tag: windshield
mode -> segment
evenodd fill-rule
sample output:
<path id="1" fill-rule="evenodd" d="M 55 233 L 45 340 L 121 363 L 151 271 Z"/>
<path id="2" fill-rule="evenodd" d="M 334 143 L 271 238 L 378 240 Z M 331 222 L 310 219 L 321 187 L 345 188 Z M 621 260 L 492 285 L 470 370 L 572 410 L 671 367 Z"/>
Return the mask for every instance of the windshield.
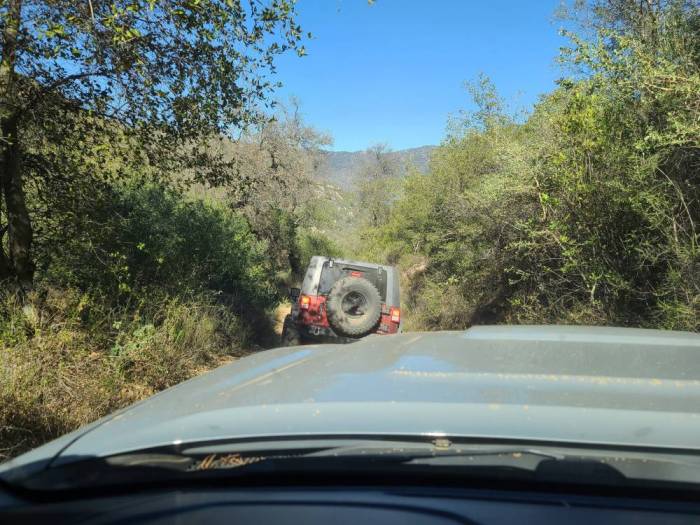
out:
<path id="1" fill-rule="evenodd" d="M 447 436 L 454 440 L 551 446 L 674 455 L 694 473 L 700 411 L 700 6 L 693 0 L 498 0 L 482 2 L 397 0 L 95 0 L 91 1 L 7 0 L 0 3 L 0 464 L 0 473 L 31 463 L 38 469 L 114 458 L 156 449 L 180 456 L 172 444 L 312 435 L 317 439 Z"/>

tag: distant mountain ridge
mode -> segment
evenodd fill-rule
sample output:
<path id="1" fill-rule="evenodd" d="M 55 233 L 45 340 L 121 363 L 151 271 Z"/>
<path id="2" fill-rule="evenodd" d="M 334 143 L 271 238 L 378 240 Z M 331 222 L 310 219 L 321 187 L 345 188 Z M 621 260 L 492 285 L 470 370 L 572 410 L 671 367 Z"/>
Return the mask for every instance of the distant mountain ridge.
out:
<path id="1" fill-rule="evenodd" d="M 344 190 L 349 190 L 353 188 L 367 159 L 366 151 L 349 152 L 345 151 L 324 151 L 323 159 L 317 171 L 317 175 L 320 180 L 328 182 Z M 392 151 L 387 154 L 398 163 L 406 172 L 411 165 L 421 172 L 427 172 L 431 153 L 436 146 L 422 146 L 401 150 Z"/>

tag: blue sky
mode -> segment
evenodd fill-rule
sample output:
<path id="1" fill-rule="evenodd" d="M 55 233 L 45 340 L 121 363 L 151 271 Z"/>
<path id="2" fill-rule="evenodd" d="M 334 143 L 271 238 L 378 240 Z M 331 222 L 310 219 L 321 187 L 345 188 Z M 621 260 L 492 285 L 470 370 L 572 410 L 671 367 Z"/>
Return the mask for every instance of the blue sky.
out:
<path id="1" fill-rule="evenodd" d="M 471 106 L 463 81 L 475 79 L 481 71 L 492 78 L 501 94 L 515 107 L 531 107 L 539 95 L 552 90 L 561 74 L 555 63 L 559 48 L 565 43 L 552 19 L 559 0 L 378 0 L 371 6 L 364 0 L 298 0 L 299 23 L 315 37 L 306 43 L 308 56 L 301 58 L 289 54 L 278 61 L 278 78 L 285 84 L 276 96 L 283 101 L 290 96 L 298 97 L 307 123 L 334 136 L 334 150 L 359 150 L 381 141 L 396 149 L 439 143 L 443 137 L 448 116 Z"/>

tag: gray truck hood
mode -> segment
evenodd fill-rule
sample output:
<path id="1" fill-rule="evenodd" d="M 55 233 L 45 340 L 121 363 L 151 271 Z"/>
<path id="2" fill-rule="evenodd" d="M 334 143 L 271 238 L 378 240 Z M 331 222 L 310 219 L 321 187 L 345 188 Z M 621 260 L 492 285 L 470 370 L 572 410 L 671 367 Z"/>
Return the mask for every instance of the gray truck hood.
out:
<path id="1" fill-rule="evenodd" d="M 700 336 L 696 334 L 635 329 L 521 326 L 517 327 L 476 327 L 463 332 L 414 333 L 392 336 L 373 336 L 350 345 L 319 345 L 263 351 L 176 386 L 0 466 L 0 475 L 9 481 L 39 469 L 85 457 L 104 456 L 155 446 L 225 438 L 301 435 L 443 434 L 470 437 L 700 449 Z"/>

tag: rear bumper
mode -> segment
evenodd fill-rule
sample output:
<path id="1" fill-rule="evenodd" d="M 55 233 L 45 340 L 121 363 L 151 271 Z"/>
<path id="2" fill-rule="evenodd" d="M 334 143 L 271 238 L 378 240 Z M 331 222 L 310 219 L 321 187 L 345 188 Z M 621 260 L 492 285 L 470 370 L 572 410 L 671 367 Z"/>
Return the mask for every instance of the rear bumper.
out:
<path id="1" fill-rule="evenodd" d="M 357 339 L 338 336 L 329 325 L 326 307 L 327 297 L 323 295 L 305 295 L 299 297 L 299 302 L 303 298 L 308 299 L 303 307 L 300 302 L 294 305 L 292 309 L 292 317 L 296 322 L 299 332 L 304 338 L 322 342 L 337 343 L 339 339 L 343 342 L 351 342 Z M 377 325 L 372 333 L 387 335 L 401 333 L 400 322 L 392 321 L 391 311 L 393 307 L 383 303 L 381 307 L 381 313 Z"/>
<path id="2" fill-rule="evenodd" d="M 327 327 L 311 325 L 303 325 L 297 323 L 298 330 L 302 338 L 305 342 L 309 342 L 321 344 L 343 344 L 356 342 L 370 336 L 396 335 L 396 332 L 392 333 L 383 332 L 379 330 L 370 333 L 360 338 L 351 338 L 337 335 L 331 328 Z"/>
<path id="3" fill-rule="evenodd" d="M 356 339 L 339 336 L 329 327 L 302 325 L 298 324 L 299 333 L 305 341 L 317 343 L 342 344 L 355 342 L 359 339 Z"/>

